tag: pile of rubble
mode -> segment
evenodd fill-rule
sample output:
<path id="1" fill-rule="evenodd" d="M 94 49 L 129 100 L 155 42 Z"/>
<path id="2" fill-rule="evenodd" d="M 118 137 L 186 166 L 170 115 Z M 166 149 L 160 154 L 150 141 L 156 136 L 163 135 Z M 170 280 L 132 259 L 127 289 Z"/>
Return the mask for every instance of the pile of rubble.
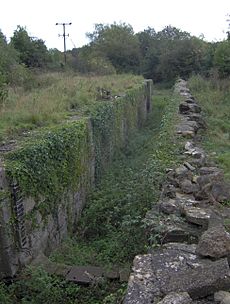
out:
<path id="1" fill-rule="evenodd" d="M 162 190 L 160 201 L 146 214 L 146 222 L 150 236 L 160 245 L 145 255 L 136 256 L 134 260 L 133 271 L 130 276 L 124 304 L 144 304 L 157 303 L 162 304 L 217 303 L 225 304 L 230 303 L 230 279 L 230 235 L 227 230 L 230 226 L 230 208 L 224 203 L 230 199 L 230 187 L 224 180 L 223 172 L 213 164 L 208 161 L 206 153 L 199 145 L 199 130 L 206 127 L 201 114 L 201 109 L 187 87 L 185 80 L 179 80 L 174 89 L 184 98 L 179 107 L 181 119 L 180 123 L 177 127 L 177 133 L 185 139 L 184 153 L 180 156 L 183 161 L 178 168 L 168 170 Z"/>

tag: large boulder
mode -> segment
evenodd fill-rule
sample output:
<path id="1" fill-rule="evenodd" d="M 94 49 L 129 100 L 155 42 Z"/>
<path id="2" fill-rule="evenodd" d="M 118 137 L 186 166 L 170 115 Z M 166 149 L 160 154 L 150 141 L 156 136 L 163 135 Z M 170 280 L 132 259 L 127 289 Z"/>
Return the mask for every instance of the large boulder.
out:
<path id="1" fill-rule="evenodd" d="M 216 258 L 226 257 L 230 255 L 230 235 L 221 224 L 217 226 L 215 226 L 211 227 L 203 233 L 197 246 L 196 253 L 200 255 L 200 256 Z"/>
<path id="2" fill-rule="evenodd" d="M 139 256 L 135 257 L 133 272 L 130 277 L 127 294 L 124 300 L 124 304 L 143 304 L 158 303 L 159 299 L 173 292 L 187 292 L 192 299 L 197 299 L 211 295 L 220 290 L 225 290 L 230 287 L 229 267 L 227 258 L 222 258 L 216 261 L 200 258 L 196 253 L 196 245 L 191 245 L 170 243 L 165 245 L 151 254 Z"/>

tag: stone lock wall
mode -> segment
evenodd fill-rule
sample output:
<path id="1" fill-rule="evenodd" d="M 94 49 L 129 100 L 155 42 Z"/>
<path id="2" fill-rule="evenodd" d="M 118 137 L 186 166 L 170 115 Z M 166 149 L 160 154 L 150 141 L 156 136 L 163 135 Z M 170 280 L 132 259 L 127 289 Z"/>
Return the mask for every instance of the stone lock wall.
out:
<path id="1" fill-rule="evenodd" d="M 87 195 L 98 180 L 116 152 L 126 145 L 129 136 L 134 129 L 141 127 L 151 109 L 152 81 L 147 79 L 144 84 L 130 91 L 123 97 L 108 101 L 100 101 L 92 110 L 88 118 L 77 118 L 47 130 L 36 131 L 34 136 L 17 145 L 14 149 L 0 156 L 0 279 L 14 276 L 21 267 L 30 263 L 41 252 L 48 254 L 69 234 L 75 230 L 77 223 L 87 199 Z"/>

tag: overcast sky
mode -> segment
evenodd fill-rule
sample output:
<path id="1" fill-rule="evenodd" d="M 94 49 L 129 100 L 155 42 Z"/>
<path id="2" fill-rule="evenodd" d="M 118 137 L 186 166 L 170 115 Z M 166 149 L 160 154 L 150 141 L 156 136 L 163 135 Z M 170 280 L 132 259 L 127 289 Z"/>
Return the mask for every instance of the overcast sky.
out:
<path id="1" fill-rule="evenodd" d="M 63 42 L 58 33 L 62 34 L 62 27 L 54 25 L 57 22 L 72 22 L 72 25 L 67 27 L 67 33 L 71 34 L 67 41 L 67 48 L 79 47 L 89 42 L 84 33 L 93 31 L 95 23 L 104 23 L 123 22 L 131 24 L 136 32 L 142 31 L 149 26 L 158 31 L 167 25 L 172 25 L 197 36 L 203 34 L 206 40 L 211 41 L 221 40 L 225 38 L 228 25 L 226 21 L 228 12 L 230 13 L 230 0 L 146 0 L 142 1 L 138 0 L 39 0 L 1 0 L 0 11 L 0 28 L 5 35 L 9 38 L 18 25 L 25 26 L 31 36 L 44 39 L 48 48 L 54 48 L 63 49 Z"/>

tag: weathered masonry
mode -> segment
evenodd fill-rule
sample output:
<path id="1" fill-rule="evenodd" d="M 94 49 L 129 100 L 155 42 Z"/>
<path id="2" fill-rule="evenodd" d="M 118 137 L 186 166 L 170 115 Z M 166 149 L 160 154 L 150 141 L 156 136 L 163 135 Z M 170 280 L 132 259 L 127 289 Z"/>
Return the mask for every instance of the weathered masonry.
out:
<path id="1" fill-rule="evenodd" d="M 86 201 L 87 195 L 101 175 L 110 161 L 118 150 L 125 147 L 129 136 L 134 129 L 141 127 L 151 109 L 152 81 L 148 79 L 138 87 L 127 92 L 126 96 L 109 101 L 99 101 L 87 117 L 74 117 L 70 120 L 57 126 L 37 131 L 14 147 L 6 150 L 11 150 L 0 154 L 0 278 L 12 277 L 22 267 L 30 263 L 41 252 L 48 254 L 69 234 L 75 230 L 82 209 Z"/>

